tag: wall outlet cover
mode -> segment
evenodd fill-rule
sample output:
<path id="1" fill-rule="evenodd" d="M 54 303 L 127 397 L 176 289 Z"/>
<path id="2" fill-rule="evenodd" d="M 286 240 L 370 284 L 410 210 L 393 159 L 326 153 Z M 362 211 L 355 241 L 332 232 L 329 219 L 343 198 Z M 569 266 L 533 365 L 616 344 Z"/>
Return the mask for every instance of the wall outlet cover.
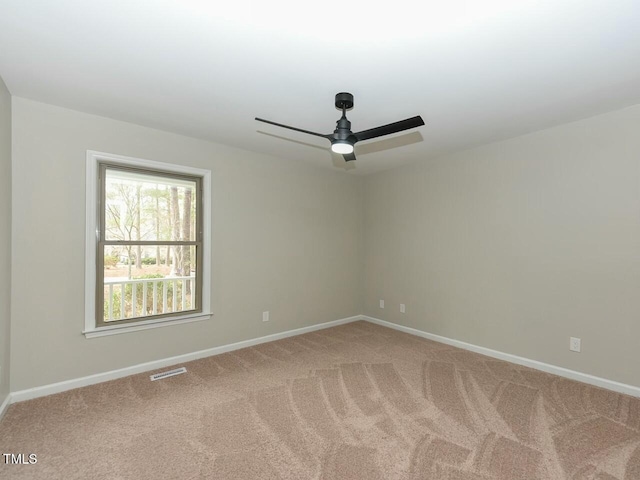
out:
<path id="1" fill-rule="evenodd" d="M 576 337 L 570 337 L 570 343 L 569 347 L 571 351 L 578 352 L 582 351 L 581 350 L 581 339 Z"/>

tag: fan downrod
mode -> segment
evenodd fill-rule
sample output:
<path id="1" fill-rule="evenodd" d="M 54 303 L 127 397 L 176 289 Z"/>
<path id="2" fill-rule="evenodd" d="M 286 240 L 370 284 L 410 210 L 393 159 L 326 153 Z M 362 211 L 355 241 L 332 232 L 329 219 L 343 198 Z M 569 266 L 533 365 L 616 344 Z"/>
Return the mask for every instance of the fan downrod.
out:
<path id="1" fill-rule="evenodd" d="M 349 110 L 353 108 L 354 102 L 354 98 L 352 94 L 346 92 L 342 92 L 335 95 L 335 107 L 340 110 Z"/>

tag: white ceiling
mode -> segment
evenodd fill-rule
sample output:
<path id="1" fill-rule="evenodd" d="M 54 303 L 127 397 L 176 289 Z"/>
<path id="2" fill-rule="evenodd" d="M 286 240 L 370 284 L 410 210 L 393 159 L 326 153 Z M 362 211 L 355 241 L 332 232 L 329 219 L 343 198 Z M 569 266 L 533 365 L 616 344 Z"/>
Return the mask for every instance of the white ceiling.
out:
<path id="1" fill-rule="evenodd" d="M 640 102 L 640 0 L 398 0 L 379 4 L 374 1 L 233 0 L 228 2 L 197 0 L 55 0 L 1 0 L 0 5 L 0 72 L 11 94 L 257 151 L 363 175 L 409 162 L 513 136 Z M 333 106 L 335 92 L 353 92 L 356 106 L 348 115 L 355 132 L 420 114 L 428 125 L 412 131 L 356 145 L 357 161 L 348 165 L 330 153 L 329 141 L 253 121 L 256 116 L 318 132 L 331 133 L 340 114 Z"/>

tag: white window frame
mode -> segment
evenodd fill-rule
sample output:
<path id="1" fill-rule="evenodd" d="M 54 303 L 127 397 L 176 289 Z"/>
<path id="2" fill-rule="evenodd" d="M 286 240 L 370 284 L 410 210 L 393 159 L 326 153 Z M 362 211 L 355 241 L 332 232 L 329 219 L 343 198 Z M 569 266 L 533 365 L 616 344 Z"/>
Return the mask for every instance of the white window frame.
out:
<path id="1" fill-rule="evenodd" d="M 211 287 L 211 171 L 203 169 L 88 150 L 86 158 L 86 226 L 85 249 L 85 324 L 83 332 L 86 338 L 98 337 L 205 320 L 212 317 L 210 301 Z M 98 184 L 99 162 L 107 162 L 113 164 L 202 177 L 202 221 L 203 230 L 202 285 L 202 312 L 178 314 L 169 318 L 152 319 L 123 324 L 96 327 L 96 269 L 97 247 L 99 230 L 98 201 Z"/>

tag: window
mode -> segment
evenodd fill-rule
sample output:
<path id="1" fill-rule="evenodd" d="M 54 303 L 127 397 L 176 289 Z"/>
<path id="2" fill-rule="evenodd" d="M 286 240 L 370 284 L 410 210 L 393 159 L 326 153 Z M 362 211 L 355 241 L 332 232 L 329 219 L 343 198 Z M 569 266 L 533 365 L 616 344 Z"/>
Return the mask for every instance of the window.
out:
<path id="1" fill-rule="evenodd" d="M 210 171 L 95 152 L 87 152 L 87 236 L 86 307 L 85 334 L 89 336 L 118 333 L 186 321 L 209 318 L 209 237 L 208 233 Z"/>

